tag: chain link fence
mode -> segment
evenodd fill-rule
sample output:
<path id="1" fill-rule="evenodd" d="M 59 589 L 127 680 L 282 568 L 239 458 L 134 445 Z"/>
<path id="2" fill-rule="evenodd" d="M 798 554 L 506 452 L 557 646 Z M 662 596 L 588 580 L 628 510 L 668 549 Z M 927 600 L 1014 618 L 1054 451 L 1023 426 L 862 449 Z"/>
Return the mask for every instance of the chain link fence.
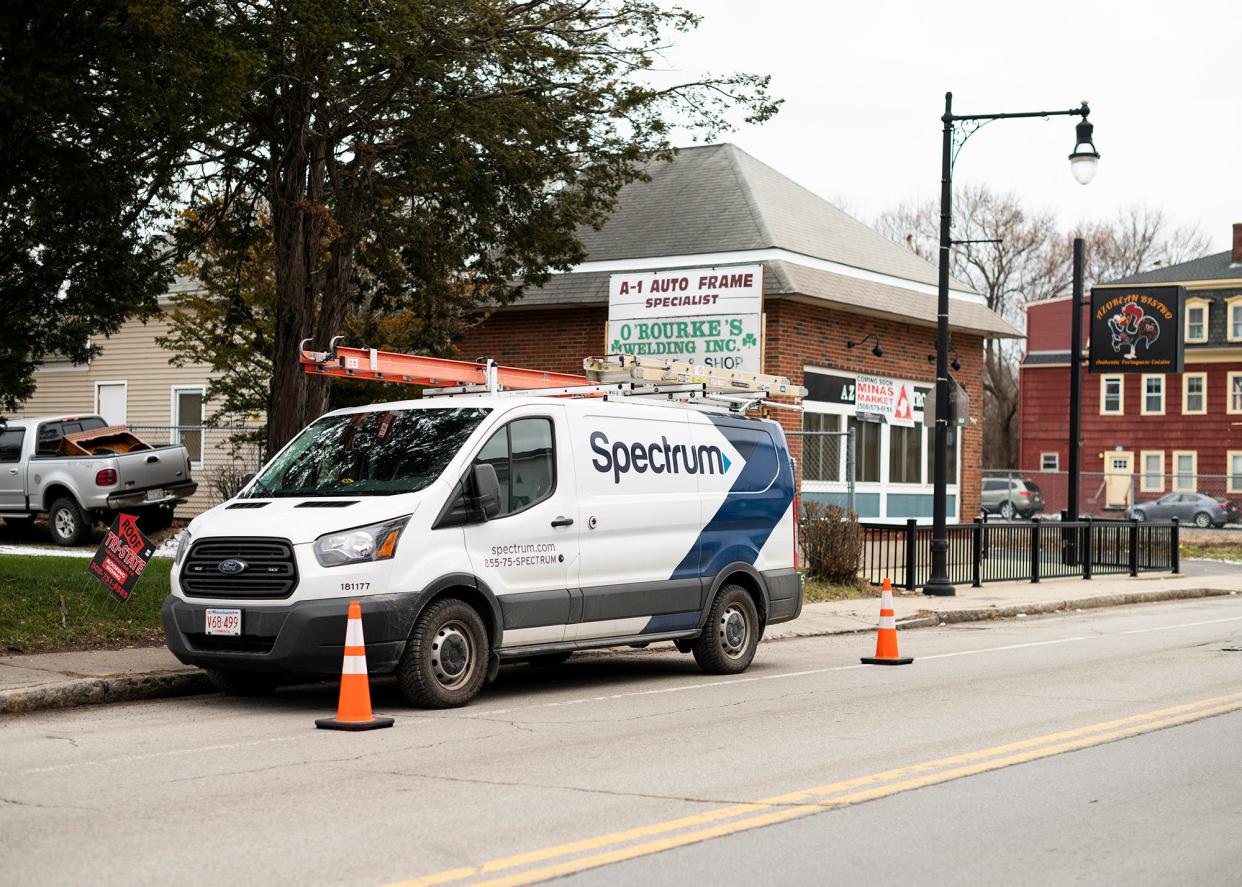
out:
<path id="1" fill-rule="evenodd" d="M 1213 507 L 1205 499 L 1242 504 L 1242 474 L 1224 475 L 1146 473 L 1135 472 L 1080 472 L 1078 515 L 1115 519 L 1128 517 L 1136 507 L 1149 519 L 1167 520 L 1175 515 L 1185 523 L 1193 522 L 1201 510 Z M 1069 473 L 1064 471 L 984 470 L 981 494 L 982 509 L 990 515 L 1008 518 L 1056 517 L 1069 508 Z"/>
<path id="2" fill-rule="evenodd" d="M 151 445 L 180 445 L 186 447 L 192 461 L 192 477 L 200 485 L 194 496 L 177 508 L 177 518 L 191 518 L 228 499 L 241 487 L 246 476 L 255 473 L 264 462 L 262 436 L 263 426 L 146 425 L 132 424 L 128 427 L 136 435 Z"/>
<path id="3" fill-rule="evenodd" d="M 805 430 L 785 432 L 791 451 L 799 466 L 799 493 L 813 495 L 829 504 L 837 505 L 852 513 L 857 512 L 855 491 L 856 461 L 855 431 L 851 429 L 838 432 Z"/>

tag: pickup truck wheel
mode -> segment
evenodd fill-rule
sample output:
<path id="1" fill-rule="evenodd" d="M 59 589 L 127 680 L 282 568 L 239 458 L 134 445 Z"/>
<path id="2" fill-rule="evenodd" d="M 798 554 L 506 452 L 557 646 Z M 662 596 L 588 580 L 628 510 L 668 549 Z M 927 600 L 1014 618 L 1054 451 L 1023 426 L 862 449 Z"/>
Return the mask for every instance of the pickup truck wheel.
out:
<path id="1" fill-rule="evenodd" d="M 66 496 L 58 499 L 53 503 L 48 513 L 48 526 L 52 541 L 61 546 L 76 546 L 84 542 L 92 526 L 91 522 L 72 497 Z"/>
<path id="2" fill-rule="evenodd" d="M 453 598 L 444 598 L 433 603 L 418 617 L 396 671 L 398 685 L 408 701 L 417 706 L 431 708 L 447 708 L 463 706 L 476 696 L 484 682 L 488 668 L 489 646 L 485 627 L 477 612 L 466 602 Z"/>
<path id="3" fill-rule="evenodd" d="M 279 685 L 278 679 L 269 675 L 249 672 L 214 669 L 206 669 L 207 676 L 216 688 L 227 695 L 234 696 L 260 696 L 273 692 Z"/>
<path id="4" fill-rule="evenodd" d="M 744 588 L 730 584 L 721 588 L 714 601 L 702 633 L 695 643 L 693 653 L 696 661 L 702 670 L 710 674 L 735 674 L 745 671 L 753 659 L 759 639 L 759 619 L 753 600 Z"/>

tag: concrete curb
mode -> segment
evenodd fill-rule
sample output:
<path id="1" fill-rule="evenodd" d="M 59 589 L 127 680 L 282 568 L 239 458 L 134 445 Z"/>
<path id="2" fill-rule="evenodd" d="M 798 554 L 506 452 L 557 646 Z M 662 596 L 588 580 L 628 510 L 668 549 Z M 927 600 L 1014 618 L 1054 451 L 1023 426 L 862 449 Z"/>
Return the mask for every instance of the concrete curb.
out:
<path id="1" fill-rule="evenodd" d="M 217 692 L 206 675 L 200 669 L 72 680 L 38 687 L 0 692 L 0 714 L 24 713 L 40 710 L 173 697 Z M 946 624 L 984 621 L 1098 608 L 1237 594 L 1227 589 L 1196 588 L 1125 593 L 1003 607 L 987 607 L 929 612 L 897 622 L 898 629 L 926 628 Z M 859 628 L 813 631 L 763 638 L 764 643 L 793 639 L 874 632 L 874 625 Z"/>
<path id="2" fill-rule="evenodd" d="M 155 673 L 71 680 L 54 684 L 0 692 L 0 714 L 24 713 L 39 710 L 172 697 L 214 692 L 215 688 L 202 670 L 185 672 Z"/>

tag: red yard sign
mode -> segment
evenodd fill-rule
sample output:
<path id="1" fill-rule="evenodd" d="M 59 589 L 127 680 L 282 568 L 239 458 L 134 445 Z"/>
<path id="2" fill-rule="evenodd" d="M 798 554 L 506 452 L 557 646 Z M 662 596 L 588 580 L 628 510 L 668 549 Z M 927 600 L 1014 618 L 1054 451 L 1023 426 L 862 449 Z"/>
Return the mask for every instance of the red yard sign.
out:
<path id="1" fill-rule="evenodd" d="M 129 514 L 121 514 L 114 521 L 89 566 L 90 571 L 119 602 L 127 601 L 156 548 L 138 527 L 136 518 Z"/>

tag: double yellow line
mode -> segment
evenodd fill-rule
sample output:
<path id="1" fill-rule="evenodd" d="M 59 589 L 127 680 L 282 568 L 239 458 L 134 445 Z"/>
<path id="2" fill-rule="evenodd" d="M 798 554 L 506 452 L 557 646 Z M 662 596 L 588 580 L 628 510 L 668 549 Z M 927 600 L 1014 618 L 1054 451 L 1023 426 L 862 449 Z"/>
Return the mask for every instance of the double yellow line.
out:
<path id="1" fill-rule="evenodd" d="M 427 887 L 469 880 L 478 887 L 517 887 L 797 818 L 841 806 L 863 802 L 911 790 L 1101 744 L 1241 709 L 1242 692 L 1201 700 L 934 760 L 751 802 L 727 806 L 698 814 L 496 859 L 476 866 L 465 866 L 394 884 L 389 887 Z"/>

